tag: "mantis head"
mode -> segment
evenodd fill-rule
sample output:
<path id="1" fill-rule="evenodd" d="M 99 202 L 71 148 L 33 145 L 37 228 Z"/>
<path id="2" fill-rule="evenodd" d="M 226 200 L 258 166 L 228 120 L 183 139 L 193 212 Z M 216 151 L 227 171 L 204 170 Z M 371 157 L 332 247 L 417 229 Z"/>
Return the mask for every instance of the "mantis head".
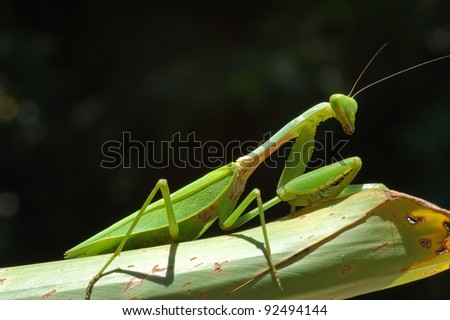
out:
<path id="1" fill-rule="evenodd" d="M 335 114 L 336 119 L 340 122 L 346 134 L 352 134 L 355 129 L 355 115 L 357 111 L 358 106 L 356 100 L 352 97 L 342 94 L 334 94 L 330 96 L 329 102 Z"/>

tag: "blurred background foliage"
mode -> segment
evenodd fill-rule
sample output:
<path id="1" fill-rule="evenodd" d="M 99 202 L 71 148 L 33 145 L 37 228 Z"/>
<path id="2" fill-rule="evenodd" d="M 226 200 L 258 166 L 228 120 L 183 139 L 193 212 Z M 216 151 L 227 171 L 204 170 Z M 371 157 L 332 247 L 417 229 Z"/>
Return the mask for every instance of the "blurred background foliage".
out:
<path id="1" fill-rule="evenodd" d="M 132 154 L 130 168 L 105 169 L 100 167 L 103 156 L 100 148 L 107 140 L 122 140 L 123 132 L 129 132 L 135 141 L 168 141 L 178 132 L 184 137 L 193 132 L 198 141 L 214 140 L 226 144 L 231 141 L 261 141 L 266 133 L 275 131 L 298 114 L 336 92 L 348 93 L 356 77 L 376 50 L 385 42 L 390 43 L 364 76 L 360 87 L 393 72 L 425 60 L 450 53 L 450 2 L 445 0 L 313 1 L 249 1 L 233 4 L 228 1 L 190 2 L 141 2 L 18 0 L 2 0 L 0 7 L 0 267 L 61 259 L 64 251 L 139 207 L 158 178 L 166 177 L 173 191 L 207 172 L 209 168 L 139 168 L 137 156 Z M 357 182 L 383 182 L 391 188 L 423 198 L 450 210 L 449 128 L 450 122 L 450 60 L 444 60 L 372 87 L 358 96 L 357 130 L 341 153 L 344 157 L 359 155 L 364 161 Z M 450 298 L 449 272 L 413 284 L 369 295 L 362 298 Z M 261 167 L 250 180 L 248 188 L 259 186 L 266 199 L 273 196 L 281 169 Z M 347 139 L 334 121 L 321 126 L 318 137 L 324 144 L 325 130 L 335 131 L 334 140 Z M 315 156 L 331 161 L 334 156 L 322 150 Z M 281 206 L 277 212 L 284 215 L 289 209 Z"/>

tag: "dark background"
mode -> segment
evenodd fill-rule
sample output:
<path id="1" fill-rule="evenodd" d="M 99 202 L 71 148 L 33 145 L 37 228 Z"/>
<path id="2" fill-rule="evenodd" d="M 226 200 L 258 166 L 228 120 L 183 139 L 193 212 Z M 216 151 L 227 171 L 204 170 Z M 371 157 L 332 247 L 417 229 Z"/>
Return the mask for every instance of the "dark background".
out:
<path id="1" fill-rule="evenodd" d="M 139 207 L 158 178 L 166 177 L 173 191 L 207 172 L 208 168 L 138 168 L 135 160 L 130 168 L 106 169 L 100 167 L 102 144 L 109 140 L 122 140 L 122 132 L 129 131 L 135 140 L 161 142 L 179 131 L 182 137 L 194 131 L 199 141 L 216 140 L 225 144 L 231 141 L 261 140 L 265 133 L 276 130 L 298 114 L 336 92 L 348 93 L 356 77 L 377 49 L 385 42 L 390 43 L 364 76 L 360 87 L 393 72 L 425 60 L 450 53 L 450 2 L 442 0 L 402 1 L 249 1 L 233 4 L 228 1 L 151 3 L 146 2 L 3 0 L 0 7 L 0 267 L 60 259 L 66 250 Z M 423 198 L 445 208 L 450 208 L 449 130 L 450 118 L 449 76 L 450 60 L 444 60 L 395 78 L 371 88 L 358 96 L 357 129 L 342 153 L 343 157 L 359 155 L 365 164 L 356 182 L 383 182 L 391 188 Z M 429 279 L 363 297 L 389 299 L 450 299 L 450 272 Z M 248 187 L 260 187 L 267 199 L 273 195 L 281 170 L 261 167 L 250 180 Z M 334 120 L 319 129 L 321 140 L 326 129 L 335 131 L 337 139 L 346 138 Z M 282 206 L 277 210 L 283 214 L 289 209 Z"/>

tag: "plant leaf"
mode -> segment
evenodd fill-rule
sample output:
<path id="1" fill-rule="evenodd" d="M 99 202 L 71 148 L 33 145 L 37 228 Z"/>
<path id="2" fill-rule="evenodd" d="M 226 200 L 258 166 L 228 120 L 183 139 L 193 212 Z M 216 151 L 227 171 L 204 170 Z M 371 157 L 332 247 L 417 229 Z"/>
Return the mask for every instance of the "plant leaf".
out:
<path id="1" fill-rule="evenodd" d="M 450 264 L 450 230 L 450 212 L 417 198 L 391 190 L 375 190 L 371 189 L 329 203 L 308 207 L 284 218 L 267 224 L 273 258 L 278 270 L 284 290 L 280 292 L 268 271 L 261 231 L 259 227 L 233 234 L 175 244 L 124 252 L 114 261 L 106 275 L 99 280 L 93 291 L 92 299 L 287 299 L 291 298 L 314 299 L 341 299 L 387 288 L 428 277 L 448 269 Z M 106 255 L 6 268 L 0 268 L 0 299 L 83 299 L 86 286 L 90 279 L 108 259 Z M 249 284 L 234 292 L 232 291 L 250 280 Z"/>

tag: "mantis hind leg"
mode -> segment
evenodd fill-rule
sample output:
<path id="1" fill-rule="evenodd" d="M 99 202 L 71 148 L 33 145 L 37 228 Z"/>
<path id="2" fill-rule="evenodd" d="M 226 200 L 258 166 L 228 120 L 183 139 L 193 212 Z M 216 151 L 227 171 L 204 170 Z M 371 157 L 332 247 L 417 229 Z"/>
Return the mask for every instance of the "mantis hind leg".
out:
<path id="1" fill-rule="evenodd" d="M 169 231 L 171 238 L 175 241 L 179 241 L 179 228 L 175 216 L 173 208 L 168 185 L 167 180 L 163 179 L 160 179 L 152 190 L 138 213 L 132 222 L 127 232 L 120 243 L 116 250 L 110 258 L 100 270 L 90 281 L 86 289 L 85 297 L 86 301 L 90 299 L 94 285 L 100 279 L 107 268 L 113 261 L 121 252 L 126 243 L 130 237 L 134 229 L 145 212 L 147 207 L 149 206 L 157 192 L 161 191 L 165 204 L 167 215 L 168 221 Z"/>

